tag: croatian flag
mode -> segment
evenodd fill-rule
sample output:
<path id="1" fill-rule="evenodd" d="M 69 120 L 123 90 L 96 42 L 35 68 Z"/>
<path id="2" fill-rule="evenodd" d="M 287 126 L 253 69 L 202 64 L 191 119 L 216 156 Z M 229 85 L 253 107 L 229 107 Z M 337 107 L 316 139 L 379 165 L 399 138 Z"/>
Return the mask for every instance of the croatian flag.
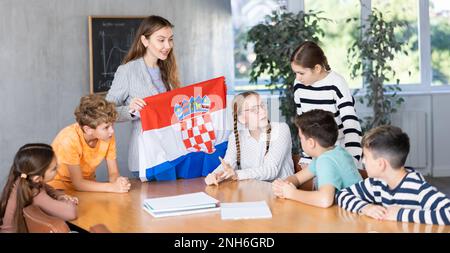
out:
<path id="1" fill-rule="evenodd" d="M 140 112 L 143 131 L 139 138 L 139 176 L 141 181 L 162 180 L 174 180 L 178 178 L 191 178 L 205 176 L 216 168 L 220 163 L 219 156 L 224 157 L 226 149 L 229 131 L 227 131 L 226 92 L 225 77 L 221 77 L 213 79 L 145 98 L 146 105 Z"/>

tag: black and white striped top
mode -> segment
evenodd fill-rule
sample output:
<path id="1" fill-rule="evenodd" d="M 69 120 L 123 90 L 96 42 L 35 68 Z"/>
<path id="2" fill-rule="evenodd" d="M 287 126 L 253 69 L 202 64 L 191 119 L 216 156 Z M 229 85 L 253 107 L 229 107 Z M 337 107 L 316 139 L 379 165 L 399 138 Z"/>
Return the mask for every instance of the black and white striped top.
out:
<path id="1" fill-rule="evenodd" d="M 339 129 L 338 144 L 344 147 L 354 158 L 356 164 L 360 167 L 359 162 L 362 153 L 361 142 L 362 135 L 361 128 L 354 106 L 354 101 L 344 77 L 331 70 L 325 78 L 307 86 L 297 82 L 294 87 L 294 99 L 297 109 L 297 114 L 300 115 L 305 112 L 315 109 L 320 109 L 331 112 L 335 115 L 335 119 Z"/>
<path id="2" fill-rule="evenodd" d="M 357 212 L 366 205 L 371 204 L 381 205 L 385 207 L 392 206 L 400 206 L 401 208 L 397 216 L 398 221 L 432 224 L 450 225 L 450 200 L 442 193 L 426 182 L 421 174 L 411 169 L 407 169 L 408 173 L 396 188 L 392 190 L 388 187 L 387 183 L 381 180 L 373 178 L 368 178 L 354 185 L 339 191 L 336 195 L 338 205 L 347 210 L 353 212 Z"/>

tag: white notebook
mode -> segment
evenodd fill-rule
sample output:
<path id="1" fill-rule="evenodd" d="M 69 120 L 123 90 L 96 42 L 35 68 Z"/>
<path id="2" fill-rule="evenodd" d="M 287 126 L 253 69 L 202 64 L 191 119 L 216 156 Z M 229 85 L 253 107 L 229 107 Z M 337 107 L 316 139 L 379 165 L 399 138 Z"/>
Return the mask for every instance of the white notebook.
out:
<path id="1" fill-rule="evenodd" d="M 211 208 L 195 209 L 186 210 L 176 211 L 156 212 L 156 213 L 147 208 L 144 208 L 145 212 L 146 211 L 154 217 L 157 218 L 173 216 L 177 216 L 184 215 L 200 213 L 208 212 L 219 211 L 220 209 L 220 207 L 209 207 Z"/>
<path id="2" fill-rule="evenodd" d="M 222 219 L 226 220 L 231 219 L 253 219 L 272 218 L 272 214 L 269 207 L 265 201 L 258 201 L 256 202 L 245 202 L 223 203 L 221 205 L 221 215 Z"/>
<path id="3" fill-rule="evenodd" d="M 203 192 L 194 193 L 172 196 L 167 197 L 153 198 L 144 200 L 143 205 L 143 209 L 150 213 L 152 215 L 156 217 L 162 217 L 196 213 L 204 212 L 215 211 L 219 210 L 218 205 L 219 201 L 215 199 Z"/>

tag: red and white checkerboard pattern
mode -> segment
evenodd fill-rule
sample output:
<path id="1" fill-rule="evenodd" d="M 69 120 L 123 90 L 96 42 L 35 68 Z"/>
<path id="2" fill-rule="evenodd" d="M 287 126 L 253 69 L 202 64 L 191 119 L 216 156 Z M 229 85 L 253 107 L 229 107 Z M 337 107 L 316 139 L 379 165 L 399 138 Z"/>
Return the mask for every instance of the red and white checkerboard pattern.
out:
<path id="1" fill-rule="evenodd" d="M 208 153 L 214 153 L 214 143 L 216 138 L 214 133 L 213 124 L 209 113 L 205 113 L 191 118 L 184 119 L 181 123 L 182 139 L 187 151 L 193 152 L 197 152 L 202 151 Z"/>

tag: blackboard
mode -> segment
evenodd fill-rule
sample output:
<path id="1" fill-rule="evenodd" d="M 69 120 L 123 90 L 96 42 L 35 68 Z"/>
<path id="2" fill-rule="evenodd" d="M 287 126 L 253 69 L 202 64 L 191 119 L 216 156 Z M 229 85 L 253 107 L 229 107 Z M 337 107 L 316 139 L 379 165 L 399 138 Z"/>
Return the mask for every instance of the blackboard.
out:
<path id="1" fill-rule="evenodd" d="M 109 17 L 89 16 L 89 40 L 90 62 L 90 93 L 105 93 L 110 89 L 114 76 L 115 72 L 130 48 L 135 36 L 137 30 L 144 17 Z"/>

